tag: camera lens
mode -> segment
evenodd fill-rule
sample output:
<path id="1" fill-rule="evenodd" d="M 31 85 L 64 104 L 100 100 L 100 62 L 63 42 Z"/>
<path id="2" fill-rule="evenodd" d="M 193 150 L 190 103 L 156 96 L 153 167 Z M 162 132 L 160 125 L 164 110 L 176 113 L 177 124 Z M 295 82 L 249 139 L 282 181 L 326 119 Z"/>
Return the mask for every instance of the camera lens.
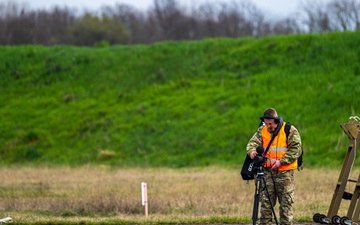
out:
<path id="1" fill-rule="evenodd" d="M 255 156 L 253 160 L 255 163 L 259 163 L 264 162 L 264 158 L 261 156 Z"/>

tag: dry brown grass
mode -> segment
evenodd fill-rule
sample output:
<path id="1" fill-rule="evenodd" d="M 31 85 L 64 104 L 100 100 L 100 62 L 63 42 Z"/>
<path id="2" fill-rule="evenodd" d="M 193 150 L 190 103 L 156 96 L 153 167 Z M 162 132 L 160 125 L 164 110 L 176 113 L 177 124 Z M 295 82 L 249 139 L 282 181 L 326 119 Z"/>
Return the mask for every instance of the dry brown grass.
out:
<path id="1" fill-rule="evenodd" d="M 15 221 L 27 222 L 32 221 L 102 221 L 125 220 L 133 221 L 156 220 L 186 220 L 199 218 L 220 217 L 236 218 L 244 222 L 250 222 L 253 206 L 254 182 L 247 183 L 241 179 L 238 169 L 228 169 L 215 167 L 207 168 L 179 169 L 111 169 L 107 167 L 100 167 L 88 166 L 74 169 L 70 168 L 31 168 L 27 167 L 15 168 L 0 168 L 1 181 L 0 186 L 0 217 L 12 216 Z M 327 213 L 340 171 L 325 169 L 306 169 L 300 172 L 296 172 L 296 201 L 294 205 L 295 221 L 310 221 L 314 213 Z M 149 218 L 144 218 L 144 208 L 141 204 L 141 182 L 147 182 L 148 186 L 149 210 Z M 339 211 L 340 216 L 346 215 L 349 200 L 344 202 Z"/>

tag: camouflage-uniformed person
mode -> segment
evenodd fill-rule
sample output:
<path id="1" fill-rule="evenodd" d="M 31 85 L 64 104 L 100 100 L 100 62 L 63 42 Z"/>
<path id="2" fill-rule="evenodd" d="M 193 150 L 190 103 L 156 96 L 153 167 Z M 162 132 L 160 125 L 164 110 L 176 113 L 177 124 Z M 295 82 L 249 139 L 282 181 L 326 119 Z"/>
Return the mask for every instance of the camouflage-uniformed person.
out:
<path id="1" fill-rule="evenodd" d="M 272 218 L 273 217 L 270 203 L 271 202 L 274 207 L 277 199 L 279 203 L 280 219 L 280 225 L 291 225 L 293 221 L 293 214 L 292 205 L 294 201 L 294 169 L 297 168 L 297 159 L 301 153 L 301 138 L 297 129 L 292 124 L 287 138 L 284 131 L 285 123 L 280 116 L 278 117 L 276 110 L 271 108 L 265 110 L 264 114 L 259 118 L 263 121 L 263 125 L 260 126 L 257 131 L 249 141 L 246 150 L 248 155 L 253 159 L 257 154 L 256 149 L 261 145 L 265 150 L 268 146 L 272 136 L 277 127 L 280 126 L 278 132 L 266 153 L 266 157 L 268 158 L 264 164 L 264 176 L 268 191 L 269 191 L 270 199 L 267 196 L 265 191 L 262 191 L 261 196 L 260 225 L 271 224 Z"/>

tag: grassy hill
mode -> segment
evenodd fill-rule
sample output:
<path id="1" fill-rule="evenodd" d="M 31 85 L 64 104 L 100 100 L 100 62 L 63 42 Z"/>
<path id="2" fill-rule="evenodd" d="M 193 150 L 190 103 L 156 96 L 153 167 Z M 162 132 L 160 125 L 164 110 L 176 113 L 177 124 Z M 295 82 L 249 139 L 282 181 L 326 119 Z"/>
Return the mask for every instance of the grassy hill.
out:
<path id="1" fill-rule="evenodd" d="M 245 155 L 245 146 L 259 124 L 259 117 L 267 107 L 275 107 L 282 117 L 296 126 L 301 134 L 305 151 L 305 166 L 341 166 L 350 141 L 338 125 L 348 122 L 350 116 L 359 114 L 360 78 L 360 42 L 359 33 L 335 33 L 311 35 L 281 36 L 258 39 L 251 38 L 233 39 L 209 39 L 200 41 L 168 42 L 149 45 L 116 46 L 88 48 L 69 46 L 0 46 L 0 162 L 4 165 L 20 163 L 62 165 L 80 165 L 90 163 L 124 166 L 164 166 L 169 167 L 202 166 L 214 164 L 236 166 L 241 166 Z"/>

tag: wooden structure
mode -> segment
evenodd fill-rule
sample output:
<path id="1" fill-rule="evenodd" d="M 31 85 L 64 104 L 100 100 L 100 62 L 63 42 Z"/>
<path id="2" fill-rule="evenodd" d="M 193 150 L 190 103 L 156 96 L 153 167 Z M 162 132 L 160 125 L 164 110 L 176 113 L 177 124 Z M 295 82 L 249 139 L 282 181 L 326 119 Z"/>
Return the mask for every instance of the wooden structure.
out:
<path id="1" fill-rule="evenodd" d="M 360 174 L 357 180 L 353 180 L 349 179 L 351 170 L 353 166 L 356 156 L 356 152 L 358 147 L 360 143 L 360 134 L 359 136 L 360 128 L 360 118 L 355 116 L 356 117 L 350 117 L 350 121 L 348 123 L 342 124 L 340 126 L 350 139 L 350 143 L 344 161 L 341 172 L 338 179 L 330 206 L 327 215 L 316 213 L 313 218 L 314 222 L 319 222 L 323 224 L 333 224 L 350 225 L 359 221 L 360 207 L 359 199 L 360 191 Z M 348 211 L 346 216 L 340 217 L 337 215 L 342 199 L 351 200 Z M 344 190 L 348 182 L 356 183 L 353 193 L 349 193 Z"/>

